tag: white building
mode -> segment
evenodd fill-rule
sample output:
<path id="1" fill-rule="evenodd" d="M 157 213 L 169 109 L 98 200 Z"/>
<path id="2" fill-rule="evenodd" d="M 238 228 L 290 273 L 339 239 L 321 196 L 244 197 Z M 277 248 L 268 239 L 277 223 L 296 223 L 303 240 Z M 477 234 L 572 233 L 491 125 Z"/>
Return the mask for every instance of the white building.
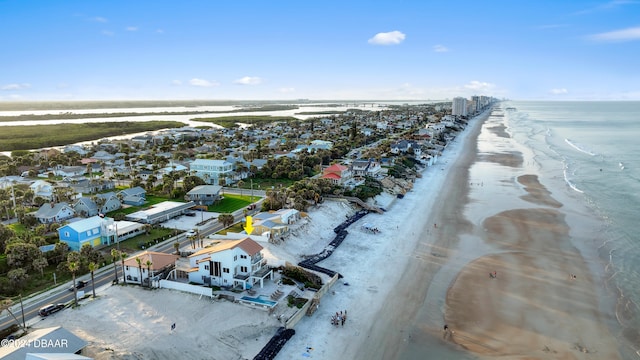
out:
<path id="1" fill-rule="evenodd" d="M 207 184 L 220 185 L 220 179 L 225 179 L 225 182 L 232 178 L 233 168 L 233 164 L 227 161 L 223 160 L 197 159 L 190 164 L 190 171 L 194 172 L 196 176 L 202 178 Z"/>
<path id="2" fill-rule="evenodd" d="M 222 240 L 189 256 L 189 266 L 188 277 L 190 282 L 208 285 L 215 285 L 223 287 L 240 287 L 246 290 L 259 282 L 262 288 L 264 279 L 268 277 L 273 281 L 273 271 L 266 264 L 266 260 L 262 254 L 262 246 L 250 238 L 246 237 L 238 240 Z"/>
<path id="3" fill-rule="evenodd" d="M 452 106 L 452 115 L 459 116 L 467 116 L 467 99 L 462 97 L 456 97 L 453 99 Z"/>

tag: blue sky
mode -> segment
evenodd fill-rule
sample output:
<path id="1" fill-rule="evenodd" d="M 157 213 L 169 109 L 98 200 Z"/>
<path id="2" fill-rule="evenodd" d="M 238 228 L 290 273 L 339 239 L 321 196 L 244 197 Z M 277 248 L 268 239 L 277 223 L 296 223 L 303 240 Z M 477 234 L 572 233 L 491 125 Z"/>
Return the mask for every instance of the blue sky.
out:
<path id="1" fill-rule="evenodd" d="M 66 0 L 60 1 L 0 0 L 0 101 L 25 100 L 214 99 L 343 99 L 434 100 L 457 96 L 486 95 L 522 100 L 640 100 L 640 1 L 565 1 L 550 0 L 430 1 L 422 0 L 366 1 L 188 0 L 174 1 Z"/>

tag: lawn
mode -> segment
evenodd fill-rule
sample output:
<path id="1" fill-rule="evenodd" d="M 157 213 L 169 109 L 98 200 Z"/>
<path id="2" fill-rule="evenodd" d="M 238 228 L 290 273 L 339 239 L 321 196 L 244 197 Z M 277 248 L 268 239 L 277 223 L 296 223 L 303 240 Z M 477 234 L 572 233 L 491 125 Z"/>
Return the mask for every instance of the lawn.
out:
<path id="1" fill-rule="evenodd" d="M 223 213 L 231 213 L 235 211 L 246 207 L 252 203 L 250 194 L 245 195 L 233 194 L 225 193 L 222 200 L 218 204 L 212 205 L 208 207 L 208 211 L 212 212 Z M 258 197 L 254 196 L 254 200 Z"/>
<path id="2" fill-rule="evenodd" d="M 261 178 L 254 178 L 248 179 L 243 180 L 243 184 L 242 189 L 251 189 L 251 180 L 253 183 L 253 189 L 262 190 L 268 190 L 272 188 L 286 188 L 293 184 L 296 181 L 288 179 L 283 179 Z"/>
<path id="3" fill-rule="evenodd" d="M 144 245 L 146 249 L 147 248 L 152 245 L 159 243 L 171 237 L 175 233 L 174 229 L 162 228 L 152 228 L 149 235 L 145 234 L 142 234 L 126 240 L 120 242 L 119 246 L 121 251 L 126 251 L 127 253 L 131 253 L 139 251 Z M 110 248 L 117 248 L 117 245 L 111 245 L 105 253 L 110 253 Z"/>
<path id="4" fill-rule="evenodd" d="M 244 229 L 243 227 L 244 225 L 244 221 L 241 221 L 227 228 L 221 230 L 216 234 L 225 235 L 229 232 L 236 233 L 240 233 L 245 230 Z"/>

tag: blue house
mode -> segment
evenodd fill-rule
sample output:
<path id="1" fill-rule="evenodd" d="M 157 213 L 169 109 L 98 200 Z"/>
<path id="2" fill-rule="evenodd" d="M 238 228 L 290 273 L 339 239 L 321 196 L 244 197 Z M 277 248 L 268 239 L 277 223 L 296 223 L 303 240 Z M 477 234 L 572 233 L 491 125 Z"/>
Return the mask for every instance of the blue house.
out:
<path id="1" fill-rule="evenodd" d="M 79 251 L 84 244 L 89 244 L 93 247 L 102 244 L 108 244 L 110 238 L 113 238 L 115 234 L 114 220 L 111 218 L 103 218 L 98 215 L 88 218 L 73 222 L 59 228 L 58 231 L 60 241 L 67 243 L 73 251 Z"/>

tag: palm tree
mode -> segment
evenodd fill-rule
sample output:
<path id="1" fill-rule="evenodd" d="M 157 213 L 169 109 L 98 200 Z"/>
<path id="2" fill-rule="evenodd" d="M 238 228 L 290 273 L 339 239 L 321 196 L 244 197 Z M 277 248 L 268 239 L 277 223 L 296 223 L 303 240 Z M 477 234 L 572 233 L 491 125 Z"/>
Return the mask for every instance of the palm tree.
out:
<path id="1" fill-rule="evenodd" d="M 181 254 L 179 252 L 180 243 L 177 240 L 173 245 L 177 255 Z"/>
<path id="2" fill-rule="evenodd" d="M 148 274 L 148 283 L 150 289 L 151 287 L 151 279 L 150 281 L 151 274 L 151 270 L 152 262 L 148 259 L 145 264 L 147 266 Z"/>
<path id="3" fill-rule="evenodd" d="M 138 265 L 140 273 L 140 283 L 141 287 L 143 285 L 142 268 L 142 259 L 141 261 L 140 257 L 136 257 L 135 259 Z"/>
<path id="4" fill-rule="evenodd" d="M 95 291 L 94 272 L 97 268 L 97 264 L 93 261 L 88 264 L 88 268 L 90 272 L 91 276 L 92 294 L 93 298 L 97 297 L 96 296 Z"/>
<path id="5" fill-rule="evenodd" d="M 117 249 L 113 248 L 112 250 L 111 248 L 111 254 L 113 262 L 114 268 L 114 277 L 115 275 L 114 282 L 117 284 L 119 280 L 118 281 L 118 276 L 117 267 L 116 263 L 120 255 L 119 251 Z"/>
<path id="6" fill-rule="evenodd" d="M 75 256 L 73 252 L 68 254 L 67 262 L 67 266 L 70 271 L 72 274 L 73 289 L 74 295 L 74 306 L 77 307 L 78 305 L 77 298 L 76 277 L 76 273 L 79 268 L 79 263 L 78 259 L 75 259 L 80 256 L 79 255 Z"/>
<path id="7" fill-rule="evenodd" d="M 123 274 L 123 280 L 126 285 L 127 283 L 125 273 L 125 260 L 127 256 L 128 255 L 124 252 L 120 252 L 119 257 L 121 261 Z"/>

